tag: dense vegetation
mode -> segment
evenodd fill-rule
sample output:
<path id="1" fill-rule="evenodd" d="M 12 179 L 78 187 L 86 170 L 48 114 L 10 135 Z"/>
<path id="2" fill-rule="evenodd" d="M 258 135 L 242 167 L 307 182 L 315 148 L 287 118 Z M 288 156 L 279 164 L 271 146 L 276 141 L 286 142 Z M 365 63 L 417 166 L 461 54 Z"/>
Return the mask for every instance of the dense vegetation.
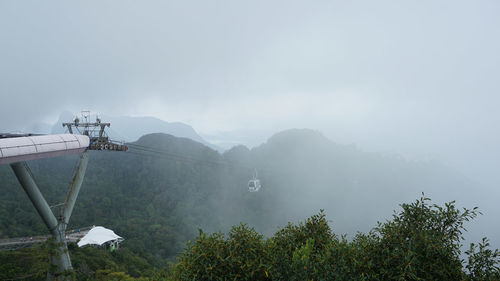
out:
<path id="1" fill-rule="evenodd" d="M 268 239 L 243 225 L 235 226 L 226 237 L 219 233 L 208 235 L 201 233 L 180 258 L 179 263 L 174 266 L 171 280 L 500 280 L 500 252 L 489 250 L 486 238 L 478 246 L 472 245 L 467 252 L 468 260 L 464 270 L 460 248 L 463 237 L 464 223 L 477 215 L 477 209 L 459 211 L 452 202 L 444 206 L 430 205 L 427 198 L 422 198 L 411 204 L 403 204 L 401 212 L 394 215 L 392 220 L 382 223 L 367 234 L 358 233 L 352 241 L 348 241 L 343 237 L 339 237 L 333 233 L 323 213 L 316 215 L 297 225 L 289 224 Z"/>
<path id="2" fill-rule="evenodd" d="M 315 132 L 304 130 L 294 130 L 276 134 L 266 144 L 250 150 L 242 145 L 222 154 L 193 141 L 162 134 L 147 135 L 138 140 L 127 153 L 92 152 L 85 180 L 68 228 L 101 225 L 111 229 L 125 238 L 120 251 L 116 254 L 93 248 L 81 249 L 71 246 L 70 251 L 76 270 L 86 276 L 102 276 L 121 271 L 133 277 L 166 276 L 171 263 L 183 262 L 182 254 L 188 240 L 201 239 L 198 230 L 203 229 L 206 233 L 228 233 L 228 237 L 217 234 L 220 241 L 237 239 L 238 229 L 254 236 L 255 245 L 267 252 L 268 247 L 287 226 L 276 233 L 277 229 L 291 221 L 299 221 L 311 216 L 320 209 L 324 209 L 337 233 L 353 233 L 357 230 L 371 233 L 364 236 L 333 237 L 330 242 L 351 251 L 363 237 L 369 245 L 380 242 L 383 232 L 373 236 L 369 229 L 378 221 L 387 219 L 396 202 L 406 202 L 423 190 L 438 199 L 448 198 L 450 187 L 458 194 L 472 185 L 467 180 L 452 171 L 434 163 L 409 162 L 399 157 L 365 153 L 353 147 L 335 144 Z M 17 182 L 9 166 L 2 165 L 0 171 L 0 238 L 46 234 L 45 227 Z M 51 206 L 63 201 L 66 187 L 76 162 L 76 156 L 34 161 L 29 164 L 34 175 Z M 30 260 L 38 266 L 29 267 L 36 271 L 43 259 L 38 248 L 35 253 L 28 249 L 20 252 L 2 253 L 2 260 L 13 266 L 17 264 L 14 260 Z M 246 183 L 253 173 L 253 168 L 258 168 L 263 187 L 261 191 L 254 193 L 247 192 Z M 488 249 L 482 244 L 478 244 L 469 256 Z M 312 239 L 305 249 L 319 247 L 316 237 Z M 267 270 L 267 277 L 277 278 L 276 272 Z M 248 223 L 255 231 L 245 226 L 233 227 L 241 222 Z M 174 267 L 174 274 L 180 274 L 181 265 Z M 273 258 L 283 258 L 283 253 Z"/>
<path id="3" fill-rule="evenodd" d="M 153 267 L 144 259 L 140 257 L 129 249 L 123 248 L 118 251 L 111 252 L 102 248 L 87 247 L 79 248 L 73 243 L 68 245 L 74 270 L 72 275 L 77 280 L 86 280 L 103 279 L 106 275 L 123 276 L 154 276 L 155 272 Z M 25 280 L 44 280 L 47 276 L 47 272 L 51 270 L 49 263 L 49 254 L 52 248 L 52 243 L 48 242 L 41 245 L 35 245 L 34 247 L 21 249 L 16 251 L 0 251 L 0 280 L 18 279 Z"/>
<path id="4" fill-rule="evenodd" d="M 393 219 L 379 225 L 367 234 L 358 233 L 351 242 L 344 237 L 334 234 L 323 212 L 308 218 L 304 223 L 294 224 L 290 223 L 267 239 L 245 224 L 234 226 L 228 234 L 217 233 L 207 234 L 200 230 L 198 237 L 188 246 L 177 262 L 162 269 L 152 270 L 148 263 L 127 249 L 112 252 L 88 247 L 81 249 L 72 244 L 70 248 L 75 268 L 74 277 L 78 280 L 282 280 L 480 280 L 500 280 L 500 252 L 490 250 L 486 237 L 477 245 L 472 244 L 466 253 L 467 261 L 462 260 L 461 243 L 463 239 L 464 223 L 474 218 L 479 212 L 475 209 L 458 210 L 453 202 L 441 206 L 428 204 L 429 199 L 422 198 L 414 203 L 401 205 L 402 211 L 393 215 Z M 34 249 L 0 254 L 0 278 L 16 276 L 32 280 L 43 279 L 48 268 L 46 247 L 38 247 Z M 143 276 L 138 279 L 131 276 Z"/>

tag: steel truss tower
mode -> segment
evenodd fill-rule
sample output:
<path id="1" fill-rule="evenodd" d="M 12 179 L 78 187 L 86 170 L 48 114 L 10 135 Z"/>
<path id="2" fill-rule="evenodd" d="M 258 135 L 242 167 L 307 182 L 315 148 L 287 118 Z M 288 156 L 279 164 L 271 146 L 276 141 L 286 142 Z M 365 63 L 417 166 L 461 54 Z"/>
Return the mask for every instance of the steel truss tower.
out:
<path id="1" fill-rule="evenodd" d="M 118 143 L 111 140 L 109 138 L 105 131 L 105 127 L 110 127 L 110 123 L 103 123 L 100 118 L 96 116 L 95 122 L 90 122 L 90 111 L 82 111 L 81 119 L 77 117 L 71 122 L 62 124 L 63 127 L 67 127 L 69 134 L 74 134 L 75 133 L 88 136 L 90 140 L 89 150 L 102 150 L 123 151 L 127 151 L 128 147 L 122 143 Z"/>

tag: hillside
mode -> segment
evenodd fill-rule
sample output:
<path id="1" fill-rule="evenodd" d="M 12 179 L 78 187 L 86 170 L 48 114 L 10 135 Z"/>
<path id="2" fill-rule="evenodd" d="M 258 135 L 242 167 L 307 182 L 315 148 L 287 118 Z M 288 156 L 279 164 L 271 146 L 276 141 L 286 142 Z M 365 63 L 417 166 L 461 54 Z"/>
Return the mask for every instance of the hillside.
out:
<path id="1" fill-rule="evenodd" d="M 290 130 L 273 135 L 267 142 L 253 149 L 238 146 L 221 155 L 214 150 L 192 140 L 159 133 L 146 135 L 130 145 L 130 152 L 91 152 L 88 170 L 68 228 L 75 228 L 92 225 L 102 225 L 112 229 L 126 239 L 122 246 L 145 258 L 153 265 L 160 265 L 175 258 L 183 249 L 187 240 L 193 239 L 200 229 L 207 231 L 228 231 L 232 225 L 245 222 L 268 237 L 289 221 L 300 221 L 324 208 L 335 232 L 353 234 L 357 231 L 366 231 L 374 226 L 377 220 L 388 218 L 398 203 L 411 201 L 423 191 L 432 196 L 452 200 L 450 190 L 459 191 L 469 187 L 469 183 L 457 173 L 436 164 L 412 162 L 396 157 L 362 152 L 353 146 L 339 145 L 323 137 L 320 133 L 308 130 Z M 0 166 L 0 238 L 47 233 L 44 226 L 8 166 Z M 60 203 L 65 195 L 66 186 L 76 162 L 75 156 L 34 161 L 29 164 L 51 206 Z M 259 193 L 249 193 L 246 186 L 255 168 L 258 170 L 263 186 Z"/>
<path id="2" fill-rule="evenodd" d="M 366 231 L 378 221 L 390 217 L 394 208 L 394 202 L 407 202 L 419 196 L 423 192 L 439 201 L 453 200 L 464 197 L 473 184 L 460 174 L 437 163 L 418 162 L 410 161 L 398 156 L 363 152 L 352 145 L 343 145 L 337 144 L 326 138 L 317 131 L 306 130 L 288 130 L 274 135 L 265 143 L 251 150 L 240 147 L 236 147 L 224 154 L 225 158 L 258 168 L 263 184 L 262 192 L 255 196 L 247 194 L 251 197 L 259 197 L 259 211 L 264 212 L 260 215 L 273 222 L 259 230 L 269 235 L 273 233 L 278 225 L 283 225 L 288 221 L 302 220 L 323 208 L 331 219 L 334 229 L 342 233 L 354 234 L 358 231 Z M 450 191 L 455 195 L 450 198 Z M 233 224 L 238 222 L 238 217 Z"/>

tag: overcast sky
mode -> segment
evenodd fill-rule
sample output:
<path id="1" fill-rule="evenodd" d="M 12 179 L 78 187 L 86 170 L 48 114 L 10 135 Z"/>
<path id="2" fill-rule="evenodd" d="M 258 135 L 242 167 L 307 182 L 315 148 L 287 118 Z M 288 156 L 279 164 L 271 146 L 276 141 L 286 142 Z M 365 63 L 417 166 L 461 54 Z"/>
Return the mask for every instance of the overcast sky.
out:
<path id="1" fill-rule="evenodd" d="M 62 110 L 78 111 L 85 109 L 108 115 L 154 116 L 169 122 L 178 121 L 187 123 L 206 136 L 244 132 L 267 135 L 279 130 L 296 127 L 316 128 L 336 142 L 355 143 L 364 149 L 400 153 L 411 156 L 437 158 L 464 170 L 475 171 L 475 177 L 490 176 L 500 164 L 499 104 L 500 74 L 500 1 L 495 1 L 254 1 L 0 1 L 0 131 L 11 131 L 29 126 L 36 121 L 55 122 Z"/>

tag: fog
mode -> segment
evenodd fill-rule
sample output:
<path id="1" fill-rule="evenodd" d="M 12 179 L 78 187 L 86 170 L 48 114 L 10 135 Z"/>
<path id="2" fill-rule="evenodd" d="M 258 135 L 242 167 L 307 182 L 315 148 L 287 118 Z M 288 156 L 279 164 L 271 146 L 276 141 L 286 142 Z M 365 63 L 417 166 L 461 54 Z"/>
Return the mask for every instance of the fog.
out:
<path id="1" fill-rule="evenodd" d="M 1 1 L 0 9 L 0 132 L 29 132 L 53 123 L 64 110 L 75 112 L 86 109 L 102 114 L 118 116 L 153 116 L 169 122 L 183 122 L 190 125 L 208 141 L 257 146 L 275 132 L 290 128 L 309 128 L 318 130 L 337 143 L 354 145 L 362 150 L 401 156 L 408 160 L 433 161 L 455 170 L 472 184 L 469 192 L 448 192 L 437 200 L 456 200 L 462 205 L 478 205 L 485 215 L 478 219 L 478 227 L 499 246 L 500 231 L 493 218 L 500 214 L 494 200 L 499 196 L 500 134 L 498 129 L 500 96 L 500 41 L 498 34 L 500 5 L 498 1 L 289 1 L 51 1 Z"/>

